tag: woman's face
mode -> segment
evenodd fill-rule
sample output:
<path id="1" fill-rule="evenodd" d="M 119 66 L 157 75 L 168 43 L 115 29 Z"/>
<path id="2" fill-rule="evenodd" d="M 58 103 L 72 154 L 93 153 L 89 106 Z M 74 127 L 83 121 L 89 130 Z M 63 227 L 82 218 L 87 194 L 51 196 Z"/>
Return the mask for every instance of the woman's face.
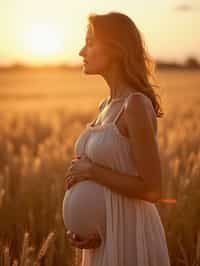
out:
<path id="1" fill-rule="evenodd" d="M 94 38 L 90 27 L 89 27 L 86 34 L 86 43 L 84 47 L 80 50 L 79 55 L 83 57 L 83 62 L 84 72 L 90 74 L 103 74 L 109 66 L 111 61 L 108 55 L 104 47 L 101 42 Z"/>

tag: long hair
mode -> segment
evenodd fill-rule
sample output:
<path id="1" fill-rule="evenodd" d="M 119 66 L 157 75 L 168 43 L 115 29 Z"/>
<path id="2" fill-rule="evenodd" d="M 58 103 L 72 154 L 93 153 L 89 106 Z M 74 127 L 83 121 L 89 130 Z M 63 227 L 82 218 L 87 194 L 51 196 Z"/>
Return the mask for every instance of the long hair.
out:
<path id="1" fill-rule="evenodd" d="M 94 37 L 107 47 L 111 52 L 116 54 L 121 70 L 124 74 L 127 80 L 131 85 L 136 90 L 145 94 L 151 101 L 155 111 L 157 117 L 162 117 L 164 113 L 163 113 L 161 105 L 161 96 L 155 91 L 159 86 L 154 73 L 156 64 L 150 56 L 141 33 L 131 18 L 126 15 L 119 12 L 110 12 L 106 14 L 100 14 L 90 13 L 87 18 L 88 18 L 88 22 L 87 27 L 91 27 L 92 32 Z"/>

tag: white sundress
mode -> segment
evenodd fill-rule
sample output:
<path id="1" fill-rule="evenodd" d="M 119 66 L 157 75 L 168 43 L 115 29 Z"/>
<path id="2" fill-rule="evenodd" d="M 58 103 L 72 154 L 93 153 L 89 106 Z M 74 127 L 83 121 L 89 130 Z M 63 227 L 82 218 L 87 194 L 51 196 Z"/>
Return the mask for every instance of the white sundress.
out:
<path id="1" fill-rule="evenodd" d="M 159 214 L 155 204 L 144 200 L 129 198 L 112 191 L 107 187 L 103 186 L 106 211 L 106 236 L 103 240 L 100 247 L 93 249 L 83 249 L 81 266 L 170 266 L 170 262 L 168 250 L 164 228 Z M 76 154 L 81 154 L 85 153 L 91 160 L 100 164 L 130 175 L 139 175 L 131 155 L 131 147 L 129 139 L 121 134 L 116 124 L 116 122 L 123 110 L 125 101 L 124 100 L 119 111 L 112 122 L 101 125 L 91 126 L 91 123 L 88 123 L 84 132 L 80 135 L 75 144 L 75 150 Z M 141 92 L 132 92 L 135 94 L 141 94 L 144 98 L 148 108 L 153 108 L 152 104 L 149 98 Z"/>

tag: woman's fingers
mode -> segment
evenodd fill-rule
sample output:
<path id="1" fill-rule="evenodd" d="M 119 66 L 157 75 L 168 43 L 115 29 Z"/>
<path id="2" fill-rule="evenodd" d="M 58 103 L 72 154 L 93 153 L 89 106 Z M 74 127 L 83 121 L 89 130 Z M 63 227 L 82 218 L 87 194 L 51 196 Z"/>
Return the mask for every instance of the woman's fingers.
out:
<path id="1" fill-rule="evenodd" d="M 71 238 L 72 240 L 76 240 L 75 239 L 80 241 L 81 240 L 81 236 L 72 232 L 69 230 L 66 231 L 67 236 Z"/>
<path id="2" fill-rule="evenodd" d="M 74 178 L 75 177 L 72 176 L 68 177 L 65 181 L 66 189 L 69 189 L 72 185 L 74 182 Z"/>
<path id="3" fill-rule="evenodd" d="M 101 239 L 99 239 L 95 238 L 88 243 L 88 248 L 96 248 L 100 246 L 101 244 Z"/>
<path id="4" fill-rule="evenodd" d="M 67 171 L 67 172 L 64 177 L 67 178 L 71 175 L 71 171 Z"/>
<path id="5" fill-rule="evenodd" d="M 69 231 L 68 233 L 67 231 L 68 238 L 69 236 L 69 241 L 71 245 L 81 249 L 90 249 L 99 247 L 101 244 L 101 237 L 100 239 L 99 235 L 95 235 L 89 238 L 81 240 L 79 237 L 79 241 L 76 237 L 76 235 L 74 235 L 75 237 L 73 240 L 73 233 Z"/>
<path id="6" fill-rule="evenodd" d="M 70 178 L 68 178 L 65 180 L 65 184 L 66 190 L 69 189 L 70 183 Z"/>
<path id="7" fill-rule="evenodd" d="M 90 249 L 99 247 L 101 242 L 99 240 L 93 239 L 76 240 L 71 240 L 73 239 L 69 238 L 69 243 L 70 241 L 71 245 L 81 249 Z"/>
<path id="8" fill-rule="evenodd" d="M 101 244 L 101 239 L 93 238 L 95 239 L 91 240 L 92 241 L 88 243 L 88 248 L 96 248 L 100 246 Z"/>
<path id="9" fill-rule="evenodd" d="M 94 241 L 94 245 L 96 248 L 100 246 L 101 244 L 101 240 L 102 242 L 101 238 L 98 233 L 95 235 Z"/>

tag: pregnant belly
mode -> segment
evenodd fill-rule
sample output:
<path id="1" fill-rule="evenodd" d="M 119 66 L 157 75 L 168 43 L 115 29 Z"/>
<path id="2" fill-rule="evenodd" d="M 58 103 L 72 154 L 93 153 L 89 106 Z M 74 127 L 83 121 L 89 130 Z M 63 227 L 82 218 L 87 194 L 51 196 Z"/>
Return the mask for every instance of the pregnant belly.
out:
<path id="1" fill-rule="evenodd" d="M 63 217 L 64 223 L 66 228 L 75 233 L 80 235 L 82 238 L 86 238 L 90 233 L 94 233 L 98 232 L 103 238 L 105 233 L 106 217 L 104 195 L 103 187 L 95 182 L 88 180 L 86 180 L 73 185 L 70 189 L 66 191 L 63 202 Z"/>

